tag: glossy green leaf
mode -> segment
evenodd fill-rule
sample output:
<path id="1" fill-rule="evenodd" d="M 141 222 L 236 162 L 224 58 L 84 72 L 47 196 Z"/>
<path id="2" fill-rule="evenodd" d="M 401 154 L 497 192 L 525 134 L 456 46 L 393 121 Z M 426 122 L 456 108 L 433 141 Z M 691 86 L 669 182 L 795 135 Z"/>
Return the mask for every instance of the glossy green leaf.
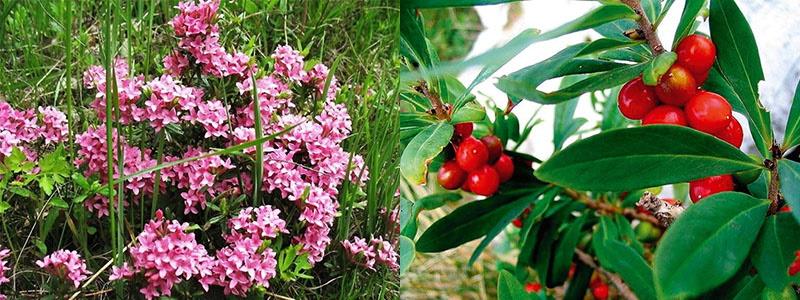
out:
<path id="1" fill-rule="evenodd" d="M 477 122 L 482 120 L 486 117 L 486 113 L 484 108 L 479 104 L 475 102 L 470 102 L 465 105 L 455 110 L 451 116 L 451 123 L 456 124 L 466 122 Z"/>
<path id="2" fill-rule="evenodd" d="M 570 281 L 565 292 L 564 299 L 584 299 L 587 292 L 592 275 L 594 273 L 594 269 L 579 260 L 574 263 L 576 264 L 575 273 L 573 277 Z"/>
<path id="3" fill-rule="evenodd" d="M 430 56 L 424 30 L 421 25 L 421 21 L 413 9 L 400 9 L 400 52 L 409 59 L 419 62 L 422 66 L 431 66 L 432 62 Z"/>
<path id="4" fill-rule="evenodd" d="M 488 232 L 481 242 L 472 253 L 467 265 L 471 267 L 483 251 L 497 235 L 501 233 L 508 225 L 512 220 L 516 218 L 538 198 L 545 189 L 540 190 L 523 197 L 521 199 L 511 203 L 504 216 L 502 216 Z"/>
<path id="5" fill-rule="evenodd" d="M 563 283 L 567 278 L 570 266 L 572 263 L 576 248 L 583 234 L 582 230 L 588 216 L 588 215 L 585 211 L 584 214 L 568 226 L 566 231 L 563 236 L 559 239 L 559 243 L 556 247 L 554 260 L 551 269 L 551 275 L 549 279 L 553 284 L 557 285 Z"/>
<path id="6" fill-rule="evenodd" d="M 660 242 L 655 254 L 654 264 L 656 285 L 660 298 L 674 299 L 687 298 L 697 296 L 721 284 L 734 275 L 746 258 L 764 220 L 769 205 L 769 201 L 754 198 L 745 194 L 733 192 L 726 192 L 713 195 L 687 208 L 665 233 Z"/>
<path id="7" fill-rule="evenodd" d="M 439 154 L 442 150 L 449 142 L 454 130 L 453 126 L 447 123 L 438 123 L 427 127 L 411 140 L 402 153 L 400 160 L 400 170 L 402 175 L 413 184 L 425 184 L 428 165 L 435 156 Z"/>
<path id="8" fill-rule="evenodd" d="M 453 74 L 469 67 L 477 65 L 490 66 L 495 69 L 498 69 L 533 43 L 552 39 L 567 34 L 595 27 L 615 20 L 627 18 L 632 19 L 637 17 L 634 11 L 626 5 L 622 4 L 608 4 L 597 8 L 574 20 L 566 23 L 550 31 L 540 34 L 532 29 L 525 30 L 505 45 L 488 51 L 480 55 L 456 63 L 440 64 L 437 69 L 429 73 L 430 76 L 439 76 L 443 74 Z M 401 82 L 409 82 L 422 79 L 423 74 L 419 71 L 405 71 L 400 74 Z M 486 71 L 485 73 L 495 73 Z"/>
<path id="9" fill-rule="evenodd" d="M 712 136 L 684 127 L 665 125 L 653 125 L 640 127 L 610 130 L 578 141 L 553 156 L 542 164 L 535 174 L 541 180 L 580 190 L 603 191 L 626 191 L 697 179 L 714 175 L 729 174 L 734 172 L 759 168 L 759 164 L 736 148 Z"/>
<path id="10" fill-rule="evenodd" d="M 638 297 L 641 300 L 656 299 L 656 294 L 654 285 L 652 269 L 647 263 L 642 256 L 629 246 L 617 240 L 608 240 L 603 243 L 603 246 L 608 253 L 614 253 L 606 263 L 621 276 Z"/>
<path id="11" fill-rule="evenodd" d="M 472 6 L 489 5 L 499 4 L 520 1 L 522 0 L 404 0 L 400 2 L 403 9 L 410 8 L 431 8 L 454 7 Z"/>
<path id="12" fill-rule="evenodd" d="M 643 71 L 642 75 L 642 79 L 645 85 L 651 86 L 655 86 L 658 82 L 659 78 L 668 71 L 668 70 L 673 64 L 677 59 L 677 54 L 673 52 L 666 52 L 661 54 L 655 58 L 647 65 Z"/>
<path id="13" fill-rule="evenodd" d="M 554 115 L 553 138 L 554 150 L 557 151 L 561 149 L 568 138 L 577 132 L 581 126 L 588 121 L 584 118 L 574 118 L 574 113 L 578 104 L 579 98 L 574 98 L 574 99 L 560 103 L 555 105 Z M 561 83 L 562 88 L 580 80 L 584 76 L 568 76 L 563 79 Z"/>
<path id="14" fill-rule="evenodd" d="M 400 269 L 400 276 L 402 276 L 409 268 L 415 257 L 416 252 L 414 244 L 412 240 L 405 236 L 400 236 L 399 239 L 400 257 L 399 261 Z"/>
<path id="15" fill-rule="evenodd" d="M 522 284 L 508 271 L 502 270 L 499 275 L 497 289 L 497 295 L 498 299 L 518 299 L 522 300 L 527 299 L 534 299 L 534 297 L 526 292 Z"/>
<path id="16" fill-rule="evenodd" d="M 696 20 L 702 9 L 706 4 L 708 0 L 685 0 L 684 8 L 673 39 L 673 50 L 681 40 L 685 37 L 693 33 L 694 31 Z"/>
<path id="17" fill-rule="evenodd" d="M 522 197 L 537 189 L 523 189 L 501 194 L 482 200 L 471 202 L 461 206 L 449 214 L 433 223 L 419 238 L 416 243 L 417 251 L 425 253 L 438 252 L 450 249 L 483 236 L 490 230 L 511 210 L 515 208 L 515 202 L 529 200 Z"/>
<path id="18" fill-rule="evenodd" d="M 800 144 L 800 82 L 798 82 L 797 86 L 796 86 L 792 104 L 785 130 L 784 142 L 783 143 L 783 149 L 787 149 L 794 146 Z"/>
<path id="19" fill-rule="evenodd" d="M 743 288 L 739 291 L 733 299 L 736 300 L 744 300 L 757 299 L 758 296 L 760 296 L 765 288 L 765 285 L 762 279 L 758 275 L 748 278 L 747 282 Z"/>
<path id="20" fill-rule="evenodd" d="M 796 251 L 800 248 L 800 226 L 796 220 L 788 213 L 781 213 L 768 217 L 752 250 L 751 259 L 767 286 L 775 290 L 780 290 L 789 283 L 789 277 L 787 271 L 790 265 L 794 260 Z"/>
<path id="21" fill-rule="evenodd" d="M 404 225 L 401 223 L 401 234 L 412 239 L 415 238 L 417 231 L 417 219 L 420 212 L 424 210 L 432 210 L 440 207 L 444 205 L 448 202 L 452 202 L 460 200 L 462 198 L 459 193 L 451 192 L 446 193 L 441 193 L 429 195 L 419 199 L 410 205 L 410 201 L 403 199 L 405 202 L 401 201 L 401 214 L 404 209 L 408 209 L 408 215 L 403 218 L 408 218 Z"/>
<path id="22" fill-rule="evenodd" d="M 733 0 L 712 0 L 710 6 L 710 27 L 711 37 L 717 47 L 717 63 L 723 76 L 742 101 L 747 116 L 759 134 L 754 136 L 762 155 L 769 156 L 770 152 L 766 151 L 772 143 L 773 137 L 769 114 L 759 100 L 758 85 L 764 78 L 757 46 L 753 33 L 743 14 Z"/>
<path id="23" fill-rule="evenodd" d="M 780 186 L 782 194 L 790 207 L 792 207 L 791 213 L 794 216 L 798 223 L 800 223 L 800 163 L 784 159 L 778 160 L 778 168 L 780 179 Z"/>

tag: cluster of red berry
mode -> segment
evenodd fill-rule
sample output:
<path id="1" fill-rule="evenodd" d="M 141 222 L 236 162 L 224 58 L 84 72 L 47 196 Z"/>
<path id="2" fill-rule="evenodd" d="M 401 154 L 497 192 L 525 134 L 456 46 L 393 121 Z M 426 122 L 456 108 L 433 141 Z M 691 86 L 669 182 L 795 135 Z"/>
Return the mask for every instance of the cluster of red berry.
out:
<path id="1" fill-rule="evenodd" d="M 472 136 L 473 123 L 461 123 L 455 125 L 455 129 L 451 144 L 455 150 L 455 157 L 443 164 L 438 173 L 438 181 L 441 186 L 450 190 L 461 189 L 481 196 L 490 196 L 497 192 L 500 183 L 507 181 L 514 175 L 514 164 L 512 158 L 503 152 L 502 140 L 493 135 L 488 135 L 478 139 Z"/>
<path id="2" fill-rule="evenodd" d="M 788 270 L 789 275 L 792 276 L 796 275 L 796 274 L 800 273 L 800 250 L 799 250 L 795 252 L 795 254 L 796 258 L 790 266 Z"/>
<path id="3" fill-rule="evenodd" d="M 743 133 L 741 125 L 732 115 L 732 108 L 726 99 L 719 95 L 698 88 L 704 83 L 715 60 L 716 48 L 712 41 L 705 36 L 694 34 L 683 39 L 676 48 L 677 60 L 659 79 L 655 87 L 645 85 L 641 77 L 631 80 L 623 86 L 619 94 L 618 102 L 621 113 L 629 119 L 642 120 L 642 125 L 659 124 L 667 124 L 681 126 L 687 126 L 712 135 L 738 148 L 742 145 Z M 732 175 L 718 175 L 690 182 L 690 194 L 692 201 L 696 202 L 712 194 L 735 189 Z"/>

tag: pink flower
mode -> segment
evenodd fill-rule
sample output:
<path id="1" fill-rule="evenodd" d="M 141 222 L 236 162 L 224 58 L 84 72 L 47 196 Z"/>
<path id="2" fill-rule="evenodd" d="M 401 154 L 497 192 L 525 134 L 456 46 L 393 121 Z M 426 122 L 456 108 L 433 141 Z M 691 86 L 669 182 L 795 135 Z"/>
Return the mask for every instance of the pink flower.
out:
<path id="1" fill-rule="evenodd" d="M 381 237 L 371 239 L 369 243 L 364 239 L 354 235 L 352 242 L 346 240 L 342 242 L 342 246 L 346 251 L 351 261 L 368 269 L 375 270 L 374 266 L 377 264 L 382 265 L 392 270 L 398 270 L 399 266 L 398 262 L 399 254 L 393 245 Z"/>
<path id="2" fill-rule="evenodd" d="M 208 255 L 204 246 L 196 242 L 194 233 L 186 233 L 189 223 L 180 223 L 175 220 L 165 220 L 162 212 L 158 210 L 155 218 L 148 223 L 136 239 L 137 244 L 130 248 L 129 252 L 132 260 L 132 268 L 125 265 L 114 273 L 114 278 L 122 278 L 134 276 L 130 273 L 141 273 L 147 281 L 147 285 L 139 290 L 146 299 L 150 299 L 161 296 L 170 296 L 172 287 L 176 284 L 193 277 L 200 278 L 210 276 L 213 263 L 213 258 Z"/>
<path id="3" fill-rule="evenodd" d="M 5 249 L 0 247 L 0 286 L 2 286 L 2 284 L 10 282 L 9 278 L 7 276 L 6 272 L 10 270 L 10 268 L 8 265 L 8 261 L 6 260 L 10 255 L 10 251 L 9 249 Z M 3 295 L 1 294 L 0 294 L 1 297 Z"/>
<path id="4" fill-rule="evenodd" d="M 175 51 L 170 54 L 164 57 L 163 61 L 165 72 L 166 73 L 173 76 L 181 76 L 183 72 L 189 65 L 189 61 L 187 57 L 182 54 L 178 51 Z"/>
<path id="5" fill-rule="evenodd" d="M 127 262 L 124 262 L 122 266 L 114 266 L 112 267 L 111 276 L 109 277 L 109 281 L 114 281 L 124 279 L 129 279 L 133 277 L 135 273 L 133 269 L 134 268 L 131 268 Z"/>
<path id="6" fill-rule="evenodd" d="M 196 160 L 175 166 L 170 171 L 174 173 L 172 180 L 175 180 L 176 186 L 180 189 L 187 189 L 187 191 L 181 193 L 185 203 L 184 213 L 199 213 L 198 207 L 205 208 L 206 202 L 207 189 L 212 188 L 215 184 L 217 175 L 235 167 L 229 159 L 223 159 L 218 156 L 213 156 L 202 159 Z M 203 155 L 204 153 L 200 148 L 190 147 L 183 157 L 188 158 Z"/>
<path id="7" fill-rule="evenodd" d="M 294 81 L 301 81 L 306 75 L 304 69 L 304 60 L 298 51 L 294 50 L 291 46 L 285 45 L 276 48 L 272 56 L 275 60 L 275 71 L 279 74 Z"/>
<path id="8" fill-rule="evenodd" d="M 177 36 L 182 37 L 186 36 L 205 35 L 217 30 L 213 24 L 213 19 L 219 7 L 219 2 L 214 0 L 201 0 L 196 5 L 194 1 L 186 1 L 178 3 L 179 14 L 173 18 L 170 22 Z"/>
<path id="9" fill-rule="evenodd" d="M 76 251 L 62 250 L 58 250 L 43 258 L 44 259 L 35 262 L 41 268 L 53 275 L 72 282 L 75 288 L 80 287 L 80 282 L 86 279 L 87 275 L 92 273 L 87 271 L 85 262 Z"/>
<path id="10" fill-rule="evenodd" d="M 42 136 L 47 144 L 65 141 L 64 140 L 68 133 L 67 118 L 65 114 L 52 107 L 39 107 L 38 110 L 42 116 L 42 122 L 44 126 L 42 130 Z"/>
<path id="11" fill-rule="evenodd" d="M 246 297 L 250 288 L 255 285 L 260 285 L 265 287 L 269 287 L 269 280 L 276 275 L 276 269 L 277 265 L 276 254 L 272 249 L 268 248 L 260 251 L 261 240 L 247 239 L 241 239 L 220 250 L 216 254 L 216 260 L 210 275 L 199 280 L 207 291 L 209 285 L 216 285 L 223 286 L 225 295 L 233 294 L 242 297 Z"/>

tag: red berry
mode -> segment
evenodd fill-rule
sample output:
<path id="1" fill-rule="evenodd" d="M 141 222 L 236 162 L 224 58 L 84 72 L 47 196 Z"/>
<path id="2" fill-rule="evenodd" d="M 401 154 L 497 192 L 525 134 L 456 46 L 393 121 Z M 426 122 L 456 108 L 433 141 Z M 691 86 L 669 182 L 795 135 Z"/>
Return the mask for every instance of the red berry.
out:
<path id="1" fill-rule="evenodd" d="M 599 300 L 603 300 L 608 299 L 609 294 L 609 290 L 607 285 L 606 284 L 602 284 L 592 288 L 592 293 L 595 299 Z"/>
<path id="2" fill-rule="evenodd" d="M 497 172 L 500 178 L 500 182 L 504 182 L 508 180 L 513 177 L 514 171 L 514 164 L 512 158 L 506 154 L 502 154 L 496 162 L 495 162 L 493 166 Z"/>
<path id="3" fill-rule="evenodd" d="M 467 179 L 467 184 L 470 191 L 478 195 L 485 196 L 489 196 L 495 193 L 498 189 L 500 181 L 498 173 L 496 172 L 494 168 L 488 165 L 484 165 L 476 170 L 469 173 Z"/>
<path id="4" fill-rule="evenodd" d="M 790 266 L 788 270 L 789 275 L 792 276 L 797 275 L 795 274 L 800 273 L 800 250 L 799 250 L 795 252 L 796 259 L 795 257 L 795 259 Z"/>
<path id="5" fill-rule="evenodd" d="M 503 151 L 503 147 L 502 142 L 497 136 L 491 135 L 487 135 L 480 139 L 486 146 L 488 150 L 488 162 L 493 163 L 499 158 Z"/>
<path id="6" fill-rule="evenodd" d="M 740 123 L 734 118 L 731 119 L 727 126 L 721 131 L 714 134 L 716 137 L 725 141 L 737 148 L 741 147 L 743 140 L 743 130 Z"/>
<path id="7" fill-rule="evenodd" d="M 785 212 L 791 212 L 791 210 L 790 206 L 786 205 L 785 205 L 778 211 Z"/>
<path id="8" fill-rule="evenodd" d="M 693 74 L 695 79 L 695 81 L 698 86 L 702 86 L 706 81 L 709 75 L 710 71 L 705 71 L 707 72 L 697 74 Z"/>
<path id="9" fill-rule="evenodd" d="M 515 218 L 512 222 L 513 226 L 515 226 L 517 228 L 521 228 L 523 223 L 523 220 L 520 218 Z"/>
<path id="10" fill-rule="evenodd" d="M 718 175 L 696 180 L 690 182 L 689 189 L 691 200 L 695 203 L 706 197 L 720 192 L 731 191 L 735 189 L 733 178 L 731 175 Z"/>
<path id="11" fill-rule="evenodd" d="M 454 126 L 454 135 L 458 137 L 464 138 L 470 136 L 472 136 L 471 135 L 473 131 L 473 123 L 467 122 L 463 122 L 465 123 L 459 123 L 455 125 Z"/>
<path id="12" fill-rule="evenodd" d="M 678 64 L 673 64 L 667 72 L 661 76 L 655 88 L 656 95 L 661 102 L 670 105 L 681 106 L 688 102 L 692 96 L 697 93 L 697 84 L 693 75 L 685 68 Z"/>
<path id="13" fill-rule="evenodd" d="M 682 126 L 686 126 L 687 122 L 685 114 L 680 108 L 674 106 L 666 105 L 661 105 L 654 109 L 643 118 L 642 123 L 643 125 L 660 124 L 666 124 Z"/>
<path id="14" fill-rule="evenodd" d="M 658 103 L 654 89 L 652 87 L 644 85 L 641 77 L 637 77 L 624 85 L 620 91 L 618 98 L 618 104 L 620 111 L 627 119 L 640 120 L 649 112 L 658 105 Z"/>
<path id="15" fill-rule="evenodd" d="M 541 284 L 539 283 L 526 283 L 525 288 L 526 292 L 530 293 L 539 292 L 541 289 Z"/>
<path id="16" fill-rule="evenodd" d="M 446 189 L 451 190 L 457 189 L 462 186 L 466 179 L 467 175 L 466 171 L 461 168 L 456 161 L 452 160 L 444 163 L 439 170 L 437 177 L 439 184 Z"/>
<path id="17" fill-rule="evenodd" d="M 459 146 L 456 153 L 456 160 L 461 168 L 469 172 L 479 168 L 487 163 L 489 154 L 486 146 L 479 140 L 471 136 L 464 139 Z"/>
<path id="18" fill-rule="evenodd" d="M 708 38 L 704 36 L 696 34 L 692 34 L 684 38 L 678 45 L 675 50 L 677 54 L 677 63 L 685 67 L 693 74 L 701 74 L 707 72 L 712 66 L 714 62 L 716 53 L 716 48 L 713 42 Z"/>
<path id="19" fill-rule="evenodd" d="M 693 128 L 700 131 L 712 134 L 722 131 L 725 127 L 729 125 L 732 117 L 732 106 L 721 96 L 711 92 L 701 91 L 694 96 L 686 105 L 684 109 L 689 125 Z"/>

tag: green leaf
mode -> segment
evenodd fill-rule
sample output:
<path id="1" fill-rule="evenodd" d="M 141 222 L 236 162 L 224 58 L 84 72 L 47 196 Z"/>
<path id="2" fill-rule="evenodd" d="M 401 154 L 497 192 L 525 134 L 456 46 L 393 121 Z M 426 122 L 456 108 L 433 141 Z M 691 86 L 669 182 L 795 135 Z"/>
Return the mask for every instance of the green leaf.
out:
<path id="1" fill-rule="evenodd" d="M 666 52 L 661 54 L 652 60 L 645 68 L 642 74 L 642 78 L 645 85 L 654 86 L 658 83 L 658 79 L 664 74 L 665 74 L 677 59 L 677 54 L 673 52 Z"/>
<path id="2" fill-rule="evenodd" d="M 468 267 L 471 267 L 475 261 L 479 258 L 479 256 L 495 237 L 503 231 L 513 219 L 517 217 L 537 199 L 546 189 L 540 189 L 535 192 L 521 198 L 521 199 L 511 203 L 505 215 L 500 218 L 496 223 L 486 234 L 486 235 L 479 245 L 474 250 L 468 262 Z"/>
<path id="3" fill-rule="evenodd" d="M 574 99 L 556 104 L 554 112 L 553 141 L 555 152 L 561 149 L 568 138 L 577 132 L 581 126 L 588 121 L 584 118 L 573 118 L 574 114 L 580 98 L 574 98 Z M 561 83 L 562 87 L 569 85 L 580 80 L 584 76 L 568 76 L 563 79 Z"/>
<path id="4" fill-rule="evenodd" d="M 665 233 L 655 254 L 654 264 L 657 289 L 661 298 L 687 298 L 697 296 L 721 284 L 734 275 L 746 258 L 764 220 L 769 205 L 769 201 L 754 198 L 745 194 L 733 192 L 726 192 L 713 195 L 687 208 Z"/>
<path id="5" fill-rule="evenodd" d="M 428 45 L 425 37 L 425 33 L 422 27 L 420 18 L 416 15 L 414 10 L 402 8 L 400 14 L 400 52 L 409 59 L 419 62 L 421 66 L 431 66 L 432 64 L 431 58 L 428 49 Z"/>
<path id="6" fill-rule="evenodd" d="M 479 104 L 475 102 L 468 102 L 467 104 L 455 110 L 451 117 L 451 124 L 456 124 L 466 122 L 476 122 L 480 121 L 484 119 L 486 115 L 485 109 Z"/>
<path id="7" fill-rule="evenodd" d="M 6 210 L 7 211 L 11 207 L 9 203 L 5 201 L 0 200 L 0 214 L 4 214 Z"/>
<path id="8" fill-rule="evenodd" d="M 452 7 L 471 6 L 490 5 L 506 3 L 519 1 L 521 0 L 404 0 L 401 5 L 403 9 L 410 8 L 433 8 Z"/>
<path id="9" fill-rule="evenodd" d="M 763 155 L 768 158 L 771 154 L 767 151 L 773 140 L 772 130 L 769 115 L 759 100 L 758 83 L 764 79 L 757 45 L 751 29 L 744 16 L 733 0 L 712 0 L 710 7 L 710 25 L 711 37 L 717 47 L 717 63 L 723 76 L 742 101 L 748 118 L 753 126 L 759 134 L 753 137 Z"/>
<path id="10" fill-rule="evenodd" d="M 572 263 L 576 248 L 583 234 L 582 228 L 588 217 L 588 213 L 584 212 L 582 216 L 577 219 L 568 227 L 566 232 L 561 238 L 555 250 L 555 255 L 551 269 L 551 275 L 548 279 L 552 285 L 558 285 L 566 281 L 570 266 Z"/>
<path id="11" fill-rule="evenodd" d="M 637 17 L 634 11 L 626 5 L 622 4 L 608 4 L 597 8 L 578 18 L 562 25 L 550 31 L 537 35 L 536 31 L 532 29 L 525 30 L 507 44 L 461 62 L 444 64 L 440 64 L 437 69 L 423 75 L 433 76 L 435 77 L 444 74 L 454 74 L 466 68 L 476 65 L 489 66 L 498 69 L 504 65 L 512 58 L 532 44 L 536 42 L 549 40 L 563 35 L 595 27 L 599 25 L 623 18 L 633 19 Z M 401 82 L 409 82 L 422 79 L 423 73 L 419 71 L 405 71 L 400 74 Z M 488 71 L 480 73 L 490 73 Z"/>
<path id="12" fill-rule="evenodd" d="M 798 82 L 797 86 L 796 86 L 792 104 L 788 119 L 787 120 L 785 134 L 783 144 L 783 149 L 787 149 L 800 144 L 800 82 Z"/>
<path id="13" fill-rule="evenodd" d="M 50 203 L 52 206 L 64 209 L 68 209 L 69 208 L 69 204 L 67 202 L 60 198 L 53 198 L 50 202 Z"/>
<path id="14" fill-rule="evenodd" d="M 693 33 L 695 29 L 696 20 L 702 9 L 706 5 L 707 0 L 687 0 L 685 2 L 684 9 L 677 27 L 676 32 L 673 39 L 673 49 L 675 49 L 681 40 L 685 37 Z"/>
<path id="15" fill-rule="evenodd" d="M 403 176 L 413 184 L 424 184 L 426 181 L 426 177 L 428 165 L 434 157 L 440 153 L 445 146 L 449 143 L 453 133 L 453 126 L 447 123 L 438 123 L 427 127 L 410 141 L 402 153 L 400 160 L 400 169 Z"/>
<path id="16" fill-rule="evenodd" d="M 799 224 L 800 222 L 800 163 L 795 162 L 784 159 L 778 160 L 778 170 L 781 182 L 780 186 L 782 194 L 788 204 L 792 208 L 791 212 Z"/>
<path id="17" fill-rule="evenodd" d="M 564 299 L 584 299 L 585 296 L 588 289 L 591 277 L 594 272 L 594 269 L 579 260 L 575 262 L 576 266 L 574 277 L 570 281 L 567 287 L 565 294 Z"/>
<path id="18" fill-rule="evenodd" d="M 789 213 L 778 213 L 778 214 L 768 217 L 752 250 L 751 259 L 767 286 L 775 290 L 780 290 L 789 283 L 789 277 L 787 271 L 790 265 L 794 260 L 796 251 L 800 248 L 800 226 Z"/>
<path id="19" fill-rule="evenodd" d="M 625 81 L 638 75 L 645 65 L 631 65 L 612 63 L 606 61 L 581 59 L 579 57 L 638 44 L 628 40 L 600 39 L 595 41 L 572 45 L 545 60 L 502 77 L 498 80 L 497 85 L 499 89 L 516 98 L 525 99 L 544 104 L 552 104 L 562 102 L 576 97 L 586 92 L 612 87 L 619 84 L 619 76 L 628 77 Z M 573 74 L 583 74 L 601 72 L 597 75 L 588 77 L 581 81 L 573 82 L 568 86 L 561 87 L 559 91 L 551 92 L 544 92 L 537 89 L 541 84 L 550 79 Z M 611 82 L 602 82 L 600 75 L 610 78 L 603 78 Z"/>
<path id="20" fill-rule="evenodd" d="M 541 180 L 580 190 L 605 191 L 626 191 L 697 179 L 714 175 L 727 174 L 761 167 L 758 163 L 738 149 L 712 136 L 684 127 L 665 125 L 651 125 L 640 127 L 610 130 L 579 141 L 559 152 L 543 163 L 535 174 Z"/>
<path id="21" fill-rule="evenodd" d="M 533 299 L 532 295 L 528 294 L 525 290 L 523 286 L 511 273 L 503 269 L 500 273 L 498 280 L 497 293 L 498 299 Z"/>
<path id="22" fill-rule="evenodd" d="M 412 240 L 405 236 L 400 236 L 399 240 L 400 256 L 399 262 L 400 266 L 400 276 L 402 276 L 409 268 L 415 257 L 415 252 L 416 254 L 414 243 Z"/>
<path id="23" fill-rule="evenodd" d="M 629 246 L 617 240 L 606 240 L 602 245 L 608 253 L 614 253 L 606 263 L 609 268 L 614 269 L 631 288 L 639 298 L 643 300 L 650 299 L 656 299 L 656 294 L 653 279 L 652 269 L 647 263 L 642 256 Z"/>
<path id="24" fill-rule="evenodd" d="M 448 202 L 452 202 L 462 199 L 461 194 L 453 192 L 451 193 L 440 193 L 426 196 L 414 202 L 410 208 L 407 223 L 401 227 L 401 234 L 413 239 L 416 235 L 418 226 L 417 221 L 419 213 L 423 210 L 432 210 L 440 207 Z M 405 201 L 410 203 L 410 201 L 404 199 Z"/>
<path id="25" fill-rule="evenodd" d="M 500 220 L 511 210 L 517 206 L 519 202 L 528 202 L 527 198 L 519 198 L 537 190 L 535 189 L 523 189 L 510 192 L 505 194 L 501 193 L 487 199 L 471 202 L 461 206 L 449 214 L 433 223 L 419 238 L 416 243 L 416 250 L 423 253 L 438 252 L 450 249 L 483 236 Z"/>

